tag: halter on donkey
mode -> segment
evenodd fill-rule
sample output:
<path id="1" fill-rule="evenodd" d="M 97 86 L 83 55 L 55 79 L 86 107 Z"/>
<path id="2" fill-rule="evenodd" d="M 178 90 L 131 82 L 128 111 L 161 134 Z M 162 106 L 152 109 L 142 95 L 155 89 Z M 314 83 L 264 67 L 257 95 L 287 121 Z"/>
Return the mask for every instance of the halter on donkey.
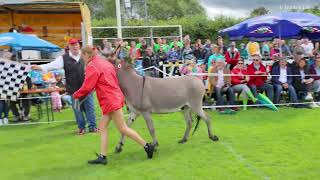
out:
<path id="1" fill-rule="evenodd" d="M 196 131 L 200 119 L 202 119 L 206 122 L 209 138 L 214 141 L 218 141 L 218 137 L 212 134 L 210 119 L 202 109 L 202 100 L 205 93 L 205 88 L 201 80 L 192 76 L 184 76 L 173 78 L 167 78 L 163 79 L 161 78 L 143 77 L 137 74 L 132 66 L 132 61 L 126 54 L 122 60 L 116 59 L 114 63 L 116 69 L 117 75 L 121 89 L 125 97 L 127 105 L 131 111 L 128 120 L 127 124 L 129 127 L 139 115 L 142 115 L 146 122 L 150 133 L 153 139 L 153 144 L 158 146 L 158 141 L 156 137 L 152 119 L 151 116 L 152 113 L 167 113 L 176 112 L 182 109 L 186 124 L 186 129 L 183 137 L 178 143 L 182 143 L 186 142 L 189 136 L 192 126 L 192 121 L 191 112 L 197 113 L 197 123 L 194 132 Z M 121 152 L 125 137 L 123 134 L 116 148 L 116 152 Z M 123 53 L 127 54 L 127 51 L 118 47 L 115 54 L 118 55 L 120 50 L 124 50 Z"/>

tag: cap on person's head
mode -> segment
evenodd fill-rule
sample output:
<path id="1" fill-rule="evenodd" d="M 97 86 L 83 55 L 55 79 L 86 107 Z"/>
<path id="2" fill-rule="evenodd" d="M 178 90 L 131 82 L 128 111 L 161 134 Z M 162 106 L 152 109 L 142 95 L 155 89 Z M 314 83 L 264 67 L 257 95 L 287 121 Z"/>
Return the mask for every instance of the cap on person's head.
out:
<path id="1" fill-rule="evenodd" d="M 68 44 L 74 44 L 79 43 L 79 40 L 75 38 L 72 38 L 68 40 Z"/>
<path id="2" fill-rule="evenodd" d="M 69 38 L 68 44 L 74 44 L 79 43 L 79 40 L 75 38 L 71 38 L 70 40 Z"/>

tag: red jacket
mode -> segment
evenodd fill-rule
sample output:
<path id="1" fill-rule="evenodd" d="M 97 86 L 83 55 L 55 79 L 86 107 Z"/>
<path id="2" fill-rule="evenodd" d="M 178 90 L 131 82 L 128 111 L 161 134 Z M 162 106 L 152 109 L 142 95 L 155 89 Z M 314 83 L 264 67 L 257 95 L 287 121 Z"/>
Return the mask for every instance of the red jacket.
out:
<path id="1" fill-rule="evenodd" d="M 225 56 L 227 64 L 230 64 L 235 66 L 235 64 L 236 66 L 240 57 L 240 55 L 239 51 L 234 51 L 234 54 L 232 58 L 231 56 L 231 52 L 227 51 L 225 54 Z"/>
<path id="2" fill-rule="evenodd" d="M 244 84 L 240 81 L 245 80 L 245 75 L 247 75 L 247 70 L 245 69 L 240 69 L 236 67 L 234 67 L 231 72 L 232 76 L 231 77 L 231 84 L 233 85 Z"/>
<path id="3" fill-rule="evenodd" d="M 114 67 L 111 63 L 98 56 L 94 56 L 91 62 L 86 66 L 85 73 L 85 78 L 81 88 L 77 91 L 73 95 L 75 99 L 78 99 L 84 97 L 95 89 L 100 106 L 102 111 L 104 115 L 119 109 L 124 105 L 124 96 L 120 88 L 119 84 Z"/>
<path id="4" fill-rule="evenodd" d="M 265 82 L 267 80 L 267 76 L 262 76 L 258 75 L 260 76 L 250 76 L 250 79 L 248 83 L 247 84 L 249 85 L 262 86 Z M 254 74 L 257 70 L 254 67 L 254 63 L 250 64 L 247 68 L 247 74 L 250 75 L 256 75 Z M 266 68 L 261 62 L 260 65 L 259 71 L 265 72 L 266 74 Z"/>

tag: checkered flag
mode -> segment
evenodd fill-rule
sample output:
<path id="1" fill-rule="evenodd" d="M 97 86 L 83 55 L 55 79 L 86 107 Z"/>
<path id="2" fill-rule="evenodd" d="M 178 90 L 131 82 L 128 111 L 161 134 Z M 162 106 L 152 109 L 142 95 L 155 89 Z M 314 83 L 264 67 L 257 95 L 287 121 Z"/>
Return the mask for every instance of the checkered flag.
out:
<path id="1" fill-rule="evenodd" d="M 17 101 L 17 99 L 20 95 L 19 90 L 20 92 L 22 88 L 26 81 L 27 76 L 29 71 L 30 71 L 30 67 L 24 64 L 13 61 L 2 59 L 0 59 L 0 98 L 3 99 L 7 99 L 13 101 Z"/>

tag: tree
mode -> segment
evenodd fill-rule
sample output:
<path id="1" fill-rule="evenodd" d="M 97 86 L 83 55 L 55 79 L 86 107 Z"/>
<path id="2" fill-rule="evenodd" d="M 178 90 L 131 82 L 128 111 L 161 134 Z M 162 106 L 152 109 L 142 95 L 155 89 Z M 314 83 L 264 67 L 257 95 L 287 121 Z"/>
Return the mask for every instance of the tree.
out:
<path id="1" fill-rule="evenodd" d="M 315 15 L 320 16 L 320 4 L 316 5 L 313 7 L 309 9 L 305 9 L 304 12 L 310 13 Z"/>
<path id="2" fill-rule="evenodd" d="M 259 7 L 254 9 L 250 12 L 250 16 L 252 17 L 255 17 L 267 14 L 269 13 L 269 10 L 264 7 Z"/>

